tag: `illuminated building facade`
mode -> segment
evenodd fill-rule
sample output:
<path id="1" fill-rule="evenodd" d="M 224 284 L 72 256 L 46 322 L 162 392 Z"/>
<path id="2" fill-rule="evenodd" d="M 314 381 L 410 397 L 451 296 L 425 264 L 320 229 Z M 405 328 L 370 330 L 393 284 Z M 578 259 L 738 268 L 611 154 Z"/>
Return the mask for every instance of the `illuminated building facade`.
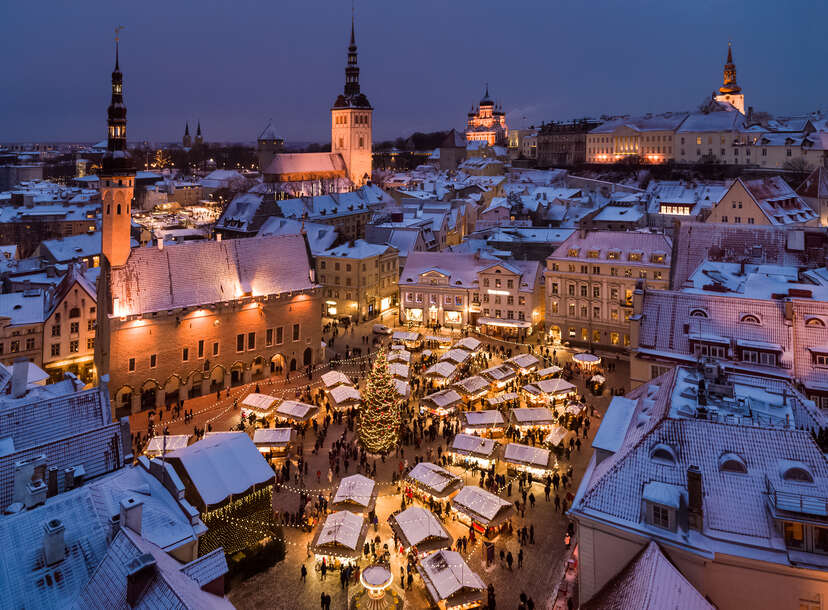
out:
<path id="1" fill-rule="evenodd" d="M 666 113 L 659 115 L 647 115 L 639 117 L 624 117 L 610 120 L 589 132 L 586 137 L 587 155 L 587 163 L 618 163 L 628 161 L 657 164 L 669 162 L 675 158 L 674 143 L 676 131 L 688 115 L 684 113 Z"/>
<path id="2" fill-rule="evenodd" d="M 103 261 L 99 280 L 95 359 L 98 375 L 109 374 L 114 411 L 121 416 L 226 388 L 270 375 L 304 371 L 321 360 L 321 290 L 315 282 L 315 270 L 305 234 L 182 243 L 165 247 L 130 249 L 130 210 L 134 175 L 125 146 L 126 114 L 121 91 L 122 77 L 116 63 L 109 117 L 108 150 L 104 158 L 101 185 L 103 208 Z"/>
<path id="3" fill-rule="evenodd" d="M 480 141 L 485 142 L 490 146 L 501 145 L 505 146 L 508 141 L 509 130 L 506 122 L 505 111 L 490 98 L 487 84 L 484 95 L 475 110 L 474 106 L 468 114 L 467 121 L 466 137 L 467 141 Z"/>

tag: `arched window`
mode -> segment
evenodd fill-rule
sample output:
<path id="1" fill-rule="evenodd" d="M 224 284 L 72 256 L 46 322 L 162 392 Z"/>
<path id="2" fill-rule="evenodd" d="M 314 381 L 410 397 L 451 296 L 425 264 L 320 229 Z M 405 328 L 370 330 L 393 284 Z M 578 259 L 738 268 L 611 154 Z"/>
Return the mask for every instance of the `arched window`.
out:
<path id="1" fill-rule="evenodd" d="M 667 465 L 675 465 L 677 461 L 676 455 L 674 451 L 670 446 L 663 443 L 657 443 L 650 452 L 650 458 L 654 461 Z"/>
<path id="2" fill-rule="evenodd" d="M 752 314 L 746 314 L 741 317 L 740 322 L 748 324 L 760 325 L 761 323 L 758 317 Z"/>
<path id="3" fill-rule="evenodd" d="M 805 325 L 811 327 L 820 327 L 825 328 L 826 326 L 825 322 L 821 319 L 816 317 L 811 317 L 806 320 Z"/>
<path id="4" fill-rule="evenodd" d="M 813 483 L 814 481 L 813 476 L 805 464 L 798 462 L 784 462 L 782 469 L 782 478 L 786 481 L 806 483 Z"/>
<path id="5" fill-rule="evenodd" d="M 706 311 L 702 309 L 693 309 L 690 313 L 690 317 L 708 318 L 708 315 Z"/>
<path id="6" fill-rule="evenodd" d="M 117 212 L 116 212 L 119 216 L 121 213 L 121 204 L 118 204 L 117 207 Z"/>
<path id="7" fill-rule="evenodd" d="M 747 473 L 747 468 L 743 459 L 738 455 L 734 453 L 724 453 L 719 459 L 719 469 L 721 472 L 738 473 Z"/>

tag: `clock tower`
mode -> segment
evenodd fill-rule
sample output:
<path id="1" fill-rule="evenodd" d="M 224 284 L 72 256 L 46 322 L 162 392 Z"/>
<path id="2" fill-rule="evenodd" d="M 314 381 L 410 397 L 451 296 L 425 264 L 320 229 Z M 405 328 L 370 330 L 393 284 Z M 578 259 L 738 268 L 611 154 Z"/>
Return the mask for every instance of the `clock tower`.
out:
<path id="1" fill-rule="evenodd" d="M 347 174 L 354 187 L 363 186 L 372 177 L 372 116 L 373 110 L 366 96 L 360 91 L 359 76 L 359 68 L 357 62 L 357 47 L 355 41 L 354 21 L 352 16 L 351 36 L 345 73 L 344 93 L 338 96 L 331 110 L 331 153 L 342 155 L 346 168 Z"/>
<path id="2" fill-rule="evenodd" d="M 733 61 L 731 44 L 729 41 L 727 59 L 723 71 L 723 85 L 719 89 L 719 94 L 714 96 L 715 101 L 729 103 L 744 115 L 745 113 L 745 102 L 744 95 L 736 79 L 736 69 Z"/>

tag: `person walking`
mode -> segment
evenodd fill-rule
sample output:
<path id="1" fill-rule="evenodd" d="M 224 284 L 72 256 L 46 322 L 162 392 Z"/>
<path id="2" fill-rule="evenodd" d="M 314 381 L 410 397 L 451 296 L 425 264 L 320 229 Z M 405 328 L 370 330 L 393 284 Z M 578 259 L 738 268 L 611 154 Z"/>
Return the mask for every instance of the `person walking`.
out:
<path id="1" fill-rule="evenodd" d="M 307 574 L 307 569 L 303 563 L 300 570 L 300 577 L 302 582 L 305 583 Z"/>
<path id="2" fill-rule="evenodd" d="M 524 555 L 522 547 L 518 553 L 518 569 L 522 569 L 523 559 Z"/>
<path id="3" fill-rule="evenodd" d="M 555 510 L 557 513 L 560 509 L 561 502 L 560 497 L 561 496 L 557 495 L 556 494 L 554 502 L 555 506 Z"/>
<path id="4" fill-rule="evenodd" d="M 531 545 L 534 545 L 534 525 L 530 523 L 529 536 L 529 540 Z"/>
<path id="5" fill-rule="evenodd" d="M 506 556 L 506 560 L 508 568 L 510 571 L 512 570 L 513 558 L 511 551 L 509 551 Z"/>
<path id="6" fill-rule="evenodd" d="M 320 569 L 321 575 L 321 580 L 324 581 L 326 580 L 327 566 L 325 561 L 324 558 Z"/>

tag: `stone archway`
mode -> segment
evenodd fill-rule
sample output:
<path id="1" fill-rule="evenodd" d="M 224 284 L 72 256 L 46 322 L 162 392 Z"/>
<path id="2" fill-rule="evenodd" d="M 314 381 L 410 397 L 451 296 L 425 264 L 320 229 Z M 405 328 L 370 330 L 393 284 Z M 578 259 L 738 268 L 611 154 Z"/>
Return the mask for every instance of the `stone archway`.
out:
<path id="1" fill-rule="evenodd" d="M 181 387 L 181 378 L 176 374 L 172 374 L 167 380 L 164 385 L 164 404 L 168 406 L 178 403 L 180 396 L 179 391 Z"/>
<path id="2" fill-rule="evenodd" d="M 141 391 L 141 410 L 155 409 L 157 405 L 157 396 L 160 389 L 158 382 L 152 379 L 146 381 L 143 385 Z"/>
<path id="3" fill-rule="evenodd" d="M 258 380 L 263 379 L 266 375 L 266 362 L 264 358 L 260 355 L 255 357 L 251 363 L 251 368 L 250 366 L 252 380 Z"/>
<path id="4" fill-rule="evenodd" d="M 115 394 L 115 399 L 114 404 L 116 416 L 120 417 L 131 414 L 132 405 L 132 401 L 134 393 L 134 387 L 127 385 L 123 385 Z"/>
<path id="5" fill-rule="evenodd" d="M 303 353 L 303 366 L 307 367 L 312 364 L 312 359 L 313 355 L 311 347 L 307 347 Z"/>
<path id="6" fill-rule="evenodd" d="M 296 371 L 297 367 L 297 363 L 296 358 L 292 358 L 290 362 L 290 366 L 289 369 L 291 372 Z"/>
<path id="7" fill-rule="evenodd" d="M 270 369 L 271 375 L 280 376 L 284 376 L 286 372 L 286 360 L 283 354 L 278 353 L 271 356 Z"/>
<path id="8" fill-rule="evenodd" d="M 216 365 L 212 370 L 210 376 L 210 392 L 217 391 L 224 388 L 225 383 L 226 369 L 220 365 Z"/>
<path id="9" fill-rule="evenodd" d="M 230 373 L 230 386 L 233 387 L 238 386 L 243 384 L 244 376 L 244 363 L 237 361 L 231 366 Z"/>
<path id="10" fill-rule="evenodd" d="M 188 398 L 194 398 L 202 395 L 202 382 L 205 376 L 199 371 L 192 371 L 187 378 L 187 384 L 189 387 Z"/>

